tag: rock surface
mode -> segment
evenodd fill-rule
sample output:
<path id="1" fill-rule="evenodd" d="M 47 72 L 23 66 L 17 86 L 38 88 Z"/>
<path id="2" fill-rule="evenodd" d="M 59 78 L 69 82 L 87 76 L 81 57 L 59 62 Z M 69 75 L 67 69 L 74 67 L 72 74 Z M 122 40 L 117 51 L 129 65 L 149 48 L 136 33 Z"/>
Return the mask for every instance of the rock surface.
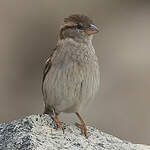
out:
<path id="1" fill-rule="evenodd" d="M 33 115 L 26 117 L 23 119 L 16 120 L 9 123 L 4 123 L 0 124 L 0 150 L 60 150 L 58 149 L 67 150 L 77 150 L 81 149 L 86 150 L 150 150 L 150 147 L 148 146 L 137 144 L 133 144 L 130 142 L 122 140 L 113 136 L 100 131 L 98 129 L 89 126 L 87 127 L 89 135 L 89 138 L 87 139 L 82 135 L 80 129 L 73 125 L 71 126 L 64 124 L 65 129 L 65 133 L 63 134 L 62 130 L 58 129 L 57 131 L 54 125 L 53 120 L 47 115 Z"/>

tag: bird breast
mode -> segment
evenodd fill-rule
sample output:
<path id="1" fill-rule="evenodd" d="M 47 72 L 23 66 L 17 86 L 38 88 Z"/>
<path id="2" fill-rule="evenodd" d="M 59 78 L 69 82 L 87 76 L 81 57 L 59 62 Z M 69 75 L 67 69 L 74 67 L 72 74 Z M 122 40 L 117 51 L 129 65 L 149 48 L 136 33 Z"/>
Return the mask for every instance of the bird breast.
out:
<path id="1" fill-rule="evenodd" d="M 55 107 L 56 111 L 59 112 L 74 112 L 78 111 L 84 106 L 91 100 L 94 99 L 96 92 L 98 91 L 100 74 L 99 73 L 99 67 L 97 58 L 95 54 L 92 50 L 88 50 L 87 48 L 82 47 L 74 49 L 70 47 L 67 48 L 62 48 L 57 51 L 55 55 L 53 60 L 52 65 L 45 79 L 44 84 L 44 89 L 46 94 L 45 98 L 46 103 L 47 103 L 51 106 Z"/>

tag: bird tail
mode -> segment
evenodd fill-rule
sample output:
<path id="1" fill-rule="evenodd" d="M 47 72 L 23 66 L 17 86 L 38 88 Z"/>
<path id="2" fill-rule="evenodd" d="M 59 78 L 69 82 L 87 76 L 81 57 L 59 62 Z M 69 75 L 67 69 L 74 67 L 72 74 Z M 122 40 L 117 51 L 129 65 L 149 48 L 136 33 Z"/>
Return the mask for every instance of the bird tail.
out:
<path id="1" fill-rule="evenodd" d="M 53 115 L 53 108 L 50 106 L 45 104 L 45 108 L 43 114 L 47 114 L 51 116 Z"/>

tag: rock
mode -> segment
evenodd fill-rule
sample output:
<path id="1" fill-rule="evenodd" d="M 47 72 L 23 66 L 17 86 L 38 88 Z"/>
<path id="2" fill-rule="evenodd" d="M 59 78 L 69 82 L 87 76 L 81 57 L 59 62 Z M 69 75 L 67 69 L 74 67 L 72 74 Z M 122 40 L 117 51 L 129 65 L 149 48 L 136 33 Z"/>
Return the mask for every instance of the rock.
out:
<path id="1" fill-rule="evenodd" d="M 64 135 L 61 129 L 56 130 L 56 128 L 54 124 L 52 119 L 47 115 L 30 115 L 32 116 L 28 116 L 23 119 L 16 120 L 9 123 L 4 123 L 0 124 L 0 150 L 60 150 L 58 149 L 67 150 L 77 150 L 82 149 L 87 150 L 150 150 L 150 147 L 148 146 L 137 144 L 132 144 L 132 143 L 118 138 L 100 131 L 98 129 L 89 126 L 87 127 L 89 135 L 89 138 L 87 139 L 82 135 L 80 129 L 73 125 L 68 125 L 64 124 L 65 130 L 65 131 Z"/>

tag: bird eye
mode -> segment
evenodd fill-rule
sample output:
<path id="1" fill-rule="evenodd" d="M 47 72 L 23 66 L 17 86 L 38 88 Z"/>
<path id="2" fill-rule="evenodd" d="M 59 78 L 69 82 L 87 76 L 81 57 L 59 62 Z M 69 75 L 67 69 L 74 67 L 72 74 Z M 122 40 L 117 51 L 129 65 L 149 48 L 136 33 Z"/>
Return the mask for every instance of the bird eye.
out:
<path id="1" fill-rule="evenodd" d="M 83 29 L 83 26 L 79 24 L 77 24 L 76 28 L 77 26 L 77 29 Z"/>

